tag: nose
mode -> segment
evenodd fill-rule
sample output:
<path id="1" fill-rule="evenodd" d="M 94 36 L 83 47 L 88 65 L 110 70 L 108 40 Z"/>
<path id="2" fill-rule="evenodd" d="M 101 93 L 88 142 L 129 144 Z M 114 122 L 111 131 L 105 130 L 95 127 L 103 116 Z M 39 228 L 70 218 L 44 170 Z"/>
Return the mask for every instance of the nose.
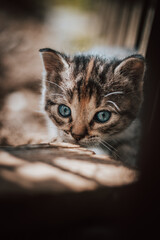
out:
<path id="1" fill-rule="evenodd" d="M 84 138 L 85 134 L 81 135 L 78 135 L 73 133 L 71 134 L 73 138 L 77 141 L 82 140 L 80 139 Z"/>

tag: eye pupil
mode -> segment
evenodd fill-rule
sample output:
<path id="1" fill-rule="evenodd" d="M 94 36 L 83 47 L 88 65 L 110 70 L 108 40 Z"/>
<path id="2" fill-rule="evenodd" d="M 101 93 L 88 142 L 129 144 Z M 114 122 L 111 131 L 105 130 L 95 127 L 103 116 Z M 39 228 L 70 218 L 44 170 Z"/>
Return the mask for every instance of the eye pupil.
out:
<path id="1" fill-rule="evenodd" d="M 59 114 L 63 117 L 69 117 L 71 114 L 71 109 L 67 106 L 63 104 L 61 104 L 60 106 L 59 104 L 58 110 Z"/>
<path id="2" fill-rule="evenodd" d="M 111 113 L 108 111 L 101 111 L 97 113 L 96 113 L 94 118 L 95 120 L 96 121 L 102 123 L 106 122 L 110 119 Z"/>

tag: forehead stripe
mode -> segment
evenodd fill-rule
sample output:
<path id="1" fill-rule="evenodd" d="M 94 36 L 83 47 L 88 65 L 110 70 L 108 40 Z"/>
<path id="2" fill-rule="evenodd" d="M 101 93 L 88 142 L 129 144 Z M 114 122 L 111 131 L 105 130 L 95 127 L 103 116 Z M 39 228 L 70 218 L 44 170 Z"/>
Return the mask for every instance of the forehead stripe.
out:
<path id="1" fill-rule="evenodd" d="M 83 86 L 81 90 L 82 94 L 82 98 L 81 102 L 82 108 L 83 108 L 86 102 L 86 88 L 90 75 L 94 65 L 94 58 L 92 58 L 88 64 L 87 69 L 86 78 L 83 83 Z"/>
<path id="2" fill-rule="evenodd" d="M 92 58 L 89 63 L 87 69 L 86 79 L 85 83 L 87 83 L 89 79 L 90 75 L 94 65 L 94 58 Z"/>

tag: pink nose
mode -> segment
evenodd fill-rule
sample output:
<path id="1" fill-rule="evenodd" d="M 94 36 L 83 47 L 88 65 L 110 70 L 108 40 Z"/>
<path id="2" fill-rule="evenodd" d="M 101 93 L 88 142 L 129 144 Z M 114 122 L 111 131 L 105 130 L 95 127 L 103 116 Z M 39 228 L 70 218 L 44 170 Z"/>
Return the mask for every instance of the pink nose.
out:
<path id="1" fill-rule="evenodd" d="M 81 135 L 78 135 L 73 133 L 71 134 L 73 138 L 77 141 L 78 141 L 85 137 L 85 134 Z"/>

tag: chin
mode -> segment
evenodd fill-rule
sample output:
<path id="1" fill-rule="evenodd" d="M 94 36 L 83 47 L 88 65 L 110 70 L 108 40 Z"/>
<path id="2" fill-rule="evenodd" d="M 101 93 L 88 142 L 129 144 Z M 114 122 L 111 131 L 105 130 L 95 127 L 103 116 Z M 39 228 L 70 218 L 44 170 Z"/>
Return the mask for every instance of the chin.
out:
<path id="1" fill-rule="evenodd" d="M 83 141 L 85 142 L 81 141 L 79 143 L 80 146 L 85 147 L 95 147 L 99 146 L 99 142 L 97 141 Z"/>
<path id="2" fill-rule="evenodd" d="M 87 139 L 83 139 L 79 141 L 77 141 L 71 137 L 67 135 L 61 135 L 61 140 L 62 142 L 74 144 L 79 145 L 82 147 L 88 148 L 89 147 L 95 147 L 99 146 L 99 138 L 93 139 L 91 140 L 90 138 L 90 140 L 86 138 Z"/>
<path id="3" fill-rule="evenodd" d="M 61 141 L 67 143 L 79 145 L 81 144 L 73 139 L 64 137 L 65 138 L 61 138 Z"/>

